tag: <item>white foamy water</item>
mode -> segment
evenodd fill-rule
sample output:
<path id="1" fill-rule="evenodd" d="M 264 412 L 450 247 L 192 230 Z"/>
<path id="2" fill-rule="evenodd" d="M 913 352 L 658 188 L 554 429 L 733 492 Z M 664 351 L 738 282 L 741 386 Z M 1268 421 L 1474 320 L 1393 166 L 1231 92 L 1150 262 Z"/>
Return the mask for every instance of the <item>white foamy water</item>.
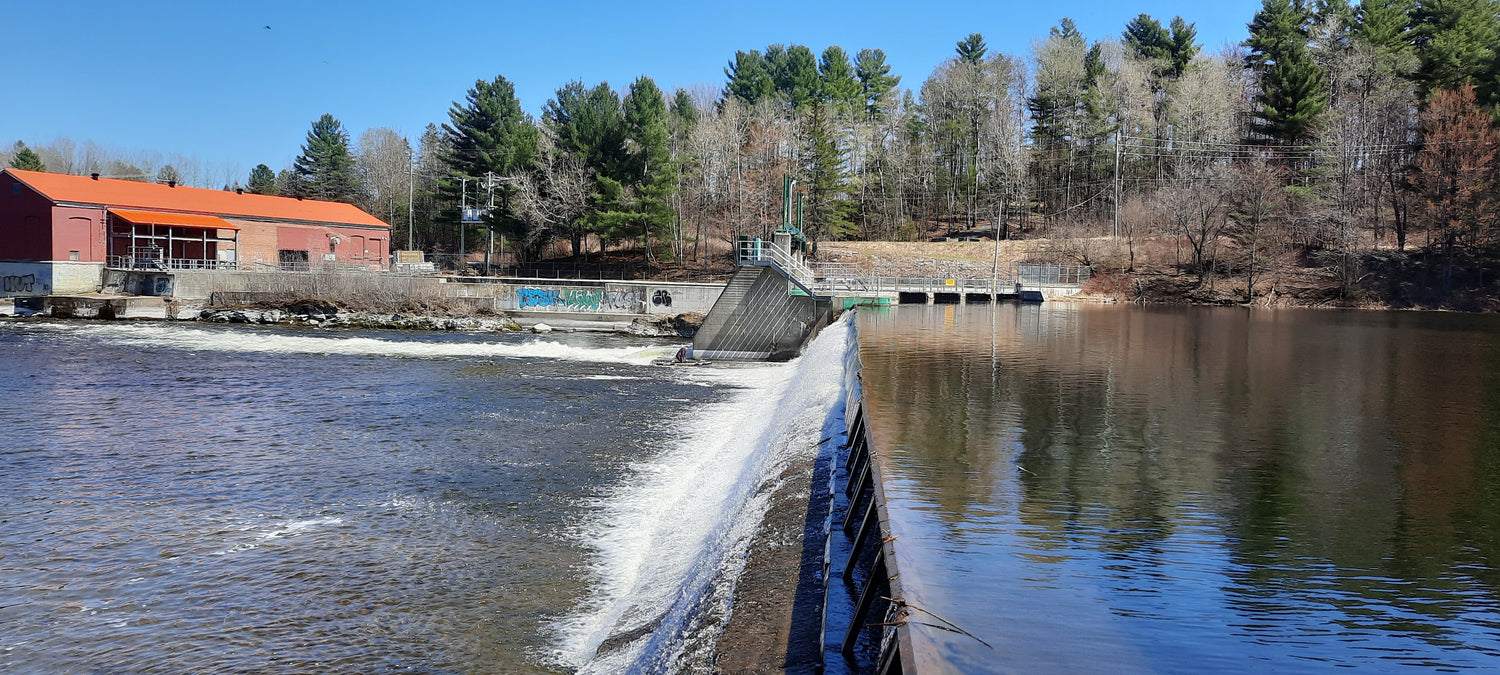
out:
<path id="1" fill-rule="evenodd" d="M 397 340 L 335 334 L 314 336 L 290 334 L 286 331 L 251 327 L 235 330 L 218 330 L 158 324 L 45 324 L 57 330 L 77 331 L 134 346 L 238 353 L 315 354 L 414 358 L 541 358 L 576 361 L 645 365 L 674 351 L 673 346 L 636 344 L 619 347 L 588 347 L 540 338 L 485 339 L 478 336 L 465 340 Z"/>
<path id="2" fill-rule="evenodd" d="M 310 519 L 287 521 L 272 525 L 269 530 L 259 533 L 253 540 L 241 543 L 222 551 L 218 551 L 210 555 L 226 555 L 256 548 L 268 540 L 293 536 L 315 528 L 341 525 L 345 522 L 340 517 L 324 517 Z M 256 529 L 252 526 L 245 529 Z"/>
<path id="3" fill-rule="evenodd" d="M 682 654 L 683 637 L 712 585 L 738 575 L 750 540 L 768 507 L 772 490 L 764 490 L 790 460 L 815 454 L 822 423 L 841 395 L 843 355 L 849 347 L 849 332 L 842 322 L 824 330 L 797 361 L 742 369 L 693 369 L 693 377 L 705 377 L 742 387 L 722 402 L 706 406 L 681 426 L 676 446 L 634 468 L 612 494 L 600 501 L 593 515 L 576 533 L 594 552 L 593 572 L 597 582 L 589 604 L 555 624 L 558 662 L 586 674 L 670 670 Z M 611 648 L 598 653 L 607 640 Z"/>

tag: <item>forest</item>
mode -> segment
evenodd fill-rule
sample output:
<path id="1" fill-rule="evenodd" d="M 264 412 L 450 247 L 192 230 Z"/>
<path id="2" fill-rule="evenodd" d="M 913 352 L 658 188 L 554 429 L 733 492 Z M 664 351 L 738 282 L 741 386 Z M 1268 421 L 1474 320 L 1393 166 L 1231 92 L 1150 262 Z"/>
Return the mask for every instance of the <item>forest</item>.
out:
<path id="1" fill-rule="evenodd" d="M 1121 294 L 1146 296 L 1152 282 L 1190 299 L 1254 301 L 1288 273 L 1316 280 L 1318 298 L 1356 301 L 1374 294 L 1396 304 L 1473 304 L 1456 296 L 1500 281 L 1500 177 L 1496 161 L 1500 68 L 1500 2 L 1496 0 L 1264 0 L 1243 43 L 1211 52 L 1198 42 L 1192 22 L 1139 15 L 1114 35 L 1086 36 L 1066 17 L 1021 55 L 990 50 L 979 32 L 957 41 L 952 55 L 918 83 L 893 76 L 883 50 L 774 44 L 728 55 L 724 83 L 666 92 L 645 75 L 622 88 L 576 81 L 562 84 L 534 117 L 526 113 L 505 76 L 478 81 L 414 140 L 385 127 L 365 130 L 356 139 L 330 114 L 314 122 L 296 162 L 278 171 L 259 164 L 242 183 L 249 191 L 351 201 L 394 225 L 395 243 L 437 256 L 478 255 L 492 231 L 509 254 L 523 260 L 631 259 L 649 268 L 721 269 L 736 237 L 768 235 L 781 221 L 783 176 L 791 175 L 805 204 L 804 231 L 815 247 L 845 240 L 918 241 L 954 236 L 1052 240 L 1047 257 L 1095 266 L 1097 280 Z M 10 165 L 85 173 L 101 165 L 19 143 L 8 155 Z M 141 169 L 128 164 L 111 168 L 163 181 L 174 166 Z M 459 207 L 484 207 L 484 223 L 459 225 Z"/>

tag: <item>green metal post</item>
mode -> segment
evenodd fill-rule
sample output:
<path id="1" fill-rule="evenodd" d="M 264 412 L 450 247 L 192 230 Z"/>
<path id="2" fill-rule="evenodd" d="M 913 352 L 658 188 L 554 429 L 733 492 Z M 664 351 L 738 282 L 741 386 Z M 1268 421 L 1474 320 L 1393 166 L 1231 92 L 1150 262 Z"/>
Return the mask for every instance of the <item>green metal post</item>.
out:
<path id="1" fill-rule="evenodd" d="M 782 226 L 783 230 L 787 229 L 790 225 L 791 217 L 791 205 L 792 177 L 788 174 L 784 174 L 784 180 Z"/>
<path id="2" fill-rule="evenodd" d="M 798 235 L 805 237 L 804 222 L 804 201 L 805 193 L 798 193 L 797 198 L 797 215 L 796 222 Z"/>

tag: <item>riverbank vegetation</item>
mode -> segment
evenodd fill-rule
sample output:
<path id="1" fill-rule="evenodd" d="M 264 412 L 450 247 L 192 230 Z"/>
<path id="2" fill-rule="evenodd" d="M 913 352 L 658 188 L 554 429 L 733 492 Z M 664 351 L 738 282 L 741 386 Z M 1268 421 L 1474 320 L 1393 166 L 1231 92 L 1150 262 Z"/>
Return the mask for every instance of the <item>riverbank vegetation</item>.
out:
<path id="1" fill-rule="evenodd" d="M 919 81 L 894 75 L 882 49 L 775 45 L 728 54 L 724 83 L 665 92 L 647 75 L 622 87 L 576 81 L 561 85 L 536 118 L 526 113 L 505 76 L 479 81 L 415 140 L 383 128 L 365 130 L 356 140 L 330 115 L 315 122 L 297 162 L 280 172 L 258 165 L 246 180 L 251 191 L 348 200 L 398 225 L 395 243 L 442 257 L 473 255 L 497 245 L 513 259 L 637 260 L 644 268 L 709 269 L 726 266 L 733 240 L 766 235 L 780 223 L 783 175 L 795 178 L 807 235 L 816 243 L 853 240 L 916 241 L 951 235 L 1053 240 L 1050 256 L 1093 265 L 1104 283 L 1144 296 L 1249 303 L 1294 283 L 1316 288 L 1317 303 L 1491 307 L 1500 275 L 1500 190 L 1495 123 L 1500 91 L 1500 4 L 1493 0 L 1369 0 L 1355 7 L 1343 1 L 1263 0 L 1243 44 L 1205 49 L 1188 19 L 1139 15 L 1114 35 L 1086 36 L 1066 17 L 1022 54 L 998 53 L 977 32 L 957 41 L 953 55 Z M 56 161 L 18 145 L 9 160 L 34 167 Z M 459 225 L 459 206 L 487 206 L 481 223 Z M 90 170 L 71 158 L 65 170 Z"/>

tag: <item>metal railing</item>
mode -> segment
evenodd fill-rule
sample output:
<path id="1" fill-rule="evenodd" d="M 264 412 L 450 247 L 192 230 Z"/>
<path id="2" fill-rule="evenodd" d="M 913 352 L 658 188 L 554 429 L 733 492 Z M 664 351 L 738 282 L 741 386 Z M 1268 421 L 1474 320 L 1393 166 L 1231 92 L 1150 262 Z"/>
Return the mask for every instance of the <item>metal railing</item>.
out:
<path id="1" fill-rule="evenodd" d="M 235 270 L 239 269 L 238 264 L 232 261 L 174 258 L 166 258 L 150 256 L 141 257 L 129 256 L 106 256 L 106 267 L 115 269 L 138 270 Z"/>
<path id="2" fill-rule="evenodd" d="M 807 288 L 813 288 L 816 276 L 813 270 L 799 258 L 777 246 L 771 241 L 753 239 L 739 241 L 738 256 L 739 264 L 773 264 L 778 267 L 795 282 Z"/>
<path id="3" fill-rule="evenodd" d="M 798 257 L 765 240 L 746 240 L 739 242 L 737 261 L 741 264 L 774 264 L 800 285 L 814 292 L 826 294 L 893 294 L 903 292 L 1012 294 L 1024 289 L 1031 290 L 1052 287 L 1078 287 L 1090 278 L 1091 270 L 1088 266 L 1042 263 L 1011 263 L 1000 266 L 995 275 L 989 278 L 937 278 L 861 275 L 856 265 L 848 263 L 817 263 L 810 265 Z"/>

